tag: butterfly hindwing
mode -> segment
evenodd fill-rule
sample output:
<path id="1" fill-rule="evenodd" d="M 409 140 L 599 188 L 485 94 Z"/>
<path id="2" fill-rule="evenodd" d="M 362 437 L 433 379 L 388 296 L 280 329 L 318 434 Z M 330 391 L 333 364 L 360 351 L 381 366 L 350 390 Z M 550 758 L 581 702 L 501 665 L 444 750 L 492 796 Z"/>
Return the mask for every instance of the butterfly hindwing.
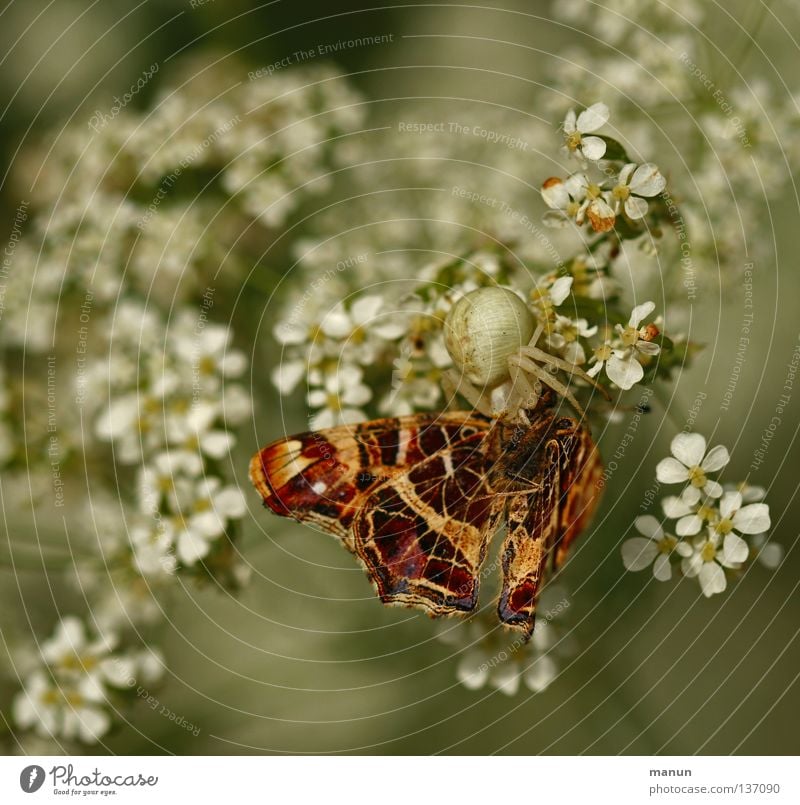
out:
<path id="1" fill-rule="evenodd" d="M 540 423 L 545 435 L 530 440 L 532 469 L 530 480 L 535 487 L 532 491 L 521 491 L 509 500 L 507 515 L 507 534 L 501 551 L 503 578 L 498 614 L 501 622 L 530 636 L 534 627 L 536 604 L 542 581 L 546 573 L 563 563 L 570 544 L 593 511 L 599 495 L 595 482 L 600 461 L 588 430 L 569 418 L 559 417 Z"/>

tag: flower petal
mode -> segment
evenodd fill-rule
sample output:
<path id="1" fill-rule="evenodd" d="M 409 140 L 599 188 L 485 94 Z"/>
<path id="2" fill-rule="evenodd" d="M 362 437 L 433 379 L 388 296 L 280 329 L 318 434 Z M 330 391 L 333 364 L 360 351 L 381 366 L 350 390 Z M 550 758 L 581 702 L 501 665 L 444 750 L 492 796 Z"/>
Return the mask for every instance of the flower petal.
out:
<path id="1" fill-rule="evenodd" d="M 473 690 L 480 688 L 487 682 L 489 675 L 489 668 L 485 658 L 482 652 L 469 651 L 462 659 L 457 668 L 456 675 L 461 684 L 468 689 Z"/>
<path id="2" fill-rule="evenodd" d="M 634 307 L 629 318 L 629 326 L 636 328 L 639 327 L 640 323 L 652 313 L 655 309 L 655 303 L 651 301 L 648 301 Z"/>
<path id="3" fill-rule="evenodd" d="M 649 207 L 648 203 L 643 199 L 636 196 L 631 196 L 625 201 L 624 208 L 625 212 L 628 217 L 634 220 L 638 220 L 642 218 L 647 214 Z"/>
<path id="4" fill-rule="evenodd" d="M 720 515 L 723 519 L 731 518 L 742 506 L 742 499 L 740 493 L 728 491 L 724 493 L 719 503 Z"/>
<path id="5" fill-rule="evenodd" d="M 573 281 L 573 277 L 569 276 L 570 277 L 560 277 L 554 281 L 550 288 L 549 293 L 554 306 L 558 306 L 562 304 L 569 295 Z"/>
<path id="6" fill-rule="evenodd" d="M 707 479 L 706 483 L 703 489 L 704 493 L 710 497 L 717 498 L 723 494 L 723 486 L 717 482 L 710 479 Z"/>
<path id="7" fill-rule="evenodd" d="M 661 500 L 662 509 L 666 517 L 672 519 L 677 519 L 693 513 L 692 509 L 682 497 L 676 496 L 669 496 Z"/>
<path id="8" fill-rule="evenodd" d="M 633 356 L 624 360 L 614 355 L 609 360 L 607 364 L 606 370 L 608 377 L 622 389 L 627 390 L 631 388 L 643 378 L 644 372 L 642 366 Z"/>
<path id="9" fill-rule="evenodd" d="M 698 577 L 702 592 L 706 597 L 710 597 L 714 594 L 724 592 L 727 585 L 725 574 L 720 565 L 715 562 L 705 562 L 700 570 Z"/>
<path id="10" fill-rule="evenodd" d="M 556 177 L 551 177 L 544 182 L 541 189 L 541 194 L 544 201 L 550 208 L 558 210 L 565 210 L 571 201 L 567 188 L 563 180 Z"/>
<path id="11" fill-rule="evenodd" d="M 723 551 L 726 561 L 730 563 L 741 563 L 747 560 L 749 553 L 749 549 L 746 542 L 734 532 L 730 532 L 725 536 L 723 544 Z"/>
<path id="12" fill-rule="evenodd" d="M 605 232 L 609 231 L 613 228 L 616 217 L 612 208 L 601 198 L 597 198 L 592 201 L 587 210 L 587 215 L 591 223 L 593 229 L 597 232 Z"/>
<path id="13" fill-rule="evenodd" d="M 635 537 L 625 541 L 621 548 L 621 552 L 623 564 L 627 570 L 635 572 L 643 570 L 651 564 L 658 554 L 658 548 L 652 540 L 641 537 Z"/>
<path id="14" fill-rule="evenodd" d="M 743 507 L 737 511 L 733 518 L 733 524 L 737 531 L 747 534 L 757 534 L 765 532 L 770 528 L 771 524 L 769 513 L 769 505 L 762 503 L 754 503 Z"/>
<path id="15" fill-rule="evenodd" d="M 670 484 L 684 482 L 688 480 L 689 474 L 687 467 L 683 464 L 674 458 L 669 457 L 660 461 L 656 468 L 656 475 L 658 482 Z"/>
<path id="16" fill-rule="evenodd" d="M 681 518 L 676 525 L 676 534 L 681 537 L 694 535 L 700 532 L 704 521 L 696 514 L 692 514 Z"/>
<path id="17" fill-rule="evenodd" d="M 672 576 L 672 567 L 668 555 L 662 554 L 655 558 L 653 566 L 653 574 L 656 579 L 660 581 L 669 581 Z"/>
<path id="18" fill-rule="evenodd" d="M 727 448 L 721 445 L 717 445 L 710 450 L 703 460 L 701 464 L 702 469 L 707 472 L 715 472 L 720 470 L 728 464 L 730 460 L 730 456 Z"/>
<path id="19" fill-rule="evenodd" d="M 210 545 L 203 537 L 196 533 L 191 531 L 185 530 L 180 535 L 176 550 L 178 557 L 183 564 L 188 565 L 192 565 L 205 556 L 210 551 Z"/>
<path id="20" fill-rule="evenodd" d="M 770 543 L 763 547 L 757 557 L 761 564 L 767 568 L 773 570 L 779 566 L 783 558 L 784 550 L 780 544 Z"/>
<path id="21" fill-rule="evenodd" d="M 558 670 L 556 663 L 548 655 L 544 655 L 537 658 L 530 668 L 525 671 L 524 676 L 524 682 L 529 689 L 534 692 L 541 692 L 547 688 L 557 676 Z"/>
<path id="22" fill-rule="evenodd" d="M 644 515 L 635 518 L 635 527 L 642 535 L 652 540 L 657 540 L 662 538 L 664 533 L 660 523 L 653 515 Z"/>
<path id="23" fill-rule="evenodd" d="M 639 196 L 652 197 L 662 192 L 666 186 L 666 179 L 660 172 L 657 166 L 651 163 L 645 163 L 637 168 L 633 175 L 629 186 L 632 192 Z"/>
<path id="24" fill-rule="evenodd" d="M 595 131 L 607 122 L 610 114 L 608 106 L 601 101 L 590 106 L 579 114 L 576 121 L 576 127 L 579 132 L 584 133 Z"/>
<path id="25" fill-rule="evenodd" d="M 601 159 L 605 153 L 607 147 L 605 141 L 598 137 L 590 136 L 581 138 L 581 152 L 586 159 L 593 161 L 597 161 Z"/>
<path id="26" fill-rule="evenodd" d="M 701 434 L 695 433 L 679 433 L 673 439 L 671 443 L 671 451 L 674 456 L 687 467 L 693 467 L 699 465 L 703 458 L 706 447 L 706 440 Z"/>

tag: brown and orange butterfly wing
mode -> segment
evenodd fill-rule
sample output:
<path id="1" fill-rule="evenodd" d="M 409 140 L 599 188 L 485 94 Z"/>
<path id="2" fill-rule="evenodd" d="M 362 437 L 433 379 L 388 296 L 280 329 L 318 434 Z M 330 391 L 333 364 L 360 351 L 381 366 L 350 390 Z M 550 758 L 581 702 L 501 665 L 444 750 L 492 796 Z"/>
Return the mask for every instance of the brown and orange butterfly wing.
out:
<path id="1" fill-rule="evenodd" d="M 545 574 L 562 565 L 571 543 L 588 521 L 599 499 L 599 488 L 596 482 L 601 466 L 598 452 L 588 431 L 573 420 L 564 417 L 550 419 L 545 423 L 546 434 L 540 443 L 535 445 L 531 457 L 535 465 L 532 480 L 537 488 L 532 491 L 522 491 L 510 498 L 507 515 L 507 534 L 501 550 L 503 580 L 498 609 L 499 620 L 529 637 L 534 628 L 537 599 Z"/>
<path id="2" fill-rule="evenodd" d="M 432 455 L 371 492 L 353 524 L 355 547 L 384 602 L 422 608 L 434 616 L 471 611 L 476 606 L 479 589 L 479 571 L 505 505 L 505 499 L 497 496 L 490 484 L 491 440 L 484 434 L 475 434 Z"/>
<path id="3" fill-rule="evenodd" d="M 299 434 L 272 442 L 254 455 L 250 464 L 250 478 L 266 506 L 277 514 L 312 524 L 337 537 L 354 553 L 355 549 L 351 527 L 356 516 L 364 507 L 372 491 L 436 453 L 466 439 L 481 438 L 490 430 L 491 421 L 481 416 L 464 411 L 444 414 L 425 414 L 383 419 Z"/>

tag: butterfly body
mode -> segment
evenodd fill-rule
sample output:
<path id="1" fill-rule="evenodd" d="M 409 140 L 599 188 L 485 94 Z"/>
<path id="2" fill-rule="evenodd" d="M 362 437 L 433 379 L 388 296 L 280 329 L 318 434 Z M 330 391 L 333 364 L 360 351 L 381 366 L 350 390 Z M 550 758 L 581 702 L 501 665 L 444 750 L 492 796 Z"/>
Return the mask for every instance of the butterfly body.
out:
<path id="1" fill-rule="evenodd" d="M 544 406 L 531 413 L 530 425 L 514 425 L 470 412 L 426 414 L 378 420 L 297 435 L 268 444 L 252 458 L 250 475 L 266 506 L 276 513 L 310 523 L 335 536 L 360 558 L 384 603 L 419 607 L 436 616 L 473 611 L 478 601 L 479 579 L 490 541 L 505 515 L 508 527 L 501 553 L 503 584 L 498 608 L 499 620 L 529 636 L 533 627 L 537 595 L 544 575 L 563 562 L 570 543 L 582 528 L 596 505 L 600 459 L 586 428 Z"/>

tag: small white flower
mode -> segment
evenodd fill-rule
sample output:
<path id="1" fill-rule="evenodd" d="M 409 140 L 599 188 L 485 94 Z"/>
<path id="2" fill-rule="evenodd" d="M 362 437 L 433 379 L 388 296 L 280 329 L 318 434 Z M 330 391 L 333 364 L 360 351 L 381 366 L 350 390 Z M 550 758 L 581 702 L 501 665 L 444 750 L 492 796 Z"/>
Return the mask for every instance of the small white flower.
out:
<path id="1" fill-rule="evenodd" d="M 67 615 L 59 624 L 51 637 L 42 643 L 40 653 L 48 669 L 34 668 L 23 683 L 23 689 L 12 702 L 12 715 L 18 726 L 24 729 L 34 729 L 40 736 L 94 742 L 107 732 L 111 724 L 111 718 L 105 708 L 108 698 L 107 686 L 125 688 L 135 684 L 136 673 L 143 668 L 140 656 L 111 655 L 114 637 L 89 640 L 80 619 Z"/>
<path id="2" fill-rule="evenodd" d="M 753 536 L 751 542 L 753 551 L 757 561 L 769 570 L 774 570 L 779 566 L 783 559 L 784 555 L 784 549 L 782 545 L 772 542 L 768 542 L 766 534 L 758 534 Z"/>
<path id="3" fill-rule="evenodd" d="M 625 568 L 630 571 L 640 571 L 652 565 L 653 576 L 660 581 L 669 581 L 672 576 L 672 567 L 670 561 L 671 554 L 676 550 L 681 556 L 691 552 L 691 547 L 682 543 L 674 536 L 666 534 L 656 518 L 651 515 L 646 515 L 635 518 L 635 528 L 644 536 L 630 538 L 622 544 L 622 558 Z"/>
<path id="4" fill-rule="evenodd" d="M 723 567 L 735 569 L 739 567 L 739 563 L 731 560 L 726 554 L 720 543 L 720 536 L 710 531 L 707 537 L 696 539 L 690 555 L 683 558 L 681 564 L 681 569 L 684 575 L 691 578 L 697 577 L 703 594 L 707 597 L 724 592 L 727 586 L 727 581 Z"/>
<path id="5" fill-rule="evenodd" d="M 371 389 L 362 382 L 363 371 L 355 365 L 342 365 L 337 368 L 336 373 L 325 377 L 323 388 L 314 388 L 308 392 L 307 401 L 311 407 L 320 409 L 312 418 L 310 424 L 312 429 L 317 430 L 341 424 L 350 424 L 364 420 L 366 416 L 362 408 L 372 397 Z"/>
<path id="6" fill-rule="evenodd" d="M 609 108 L 603 103 L 595 103 L 576 116 L 575 111 L 571 109 L 567 114 L 563 123 L 563 129 L 565 141 L 564 150 L 582 163 L 586 160 L 596 161 L 602 158 L 606 151 L 606 142 L 598 136 L 586 136 L 602 127 L 609 120 Z"/>
<path id="7" fill-rule="evenodd" d="M 660 353 L 660 345 L 651 342 L 651 327 L 641 327 L 642 321 L 653 312 L 655 306 L 653 302 L 646 302 L 635 307 L 632 312 L 627 327 L 616 326 L 617 339 L 614 343 L 607 341 L 594 350 L 593 363 L 586 373 L 594 378 L 604 368 L 609 379 L 622 389 L 627 390 L 631 388 L 643 378 L 644 372 L 642 365 L 638 359 L 637 354 L 652 356 Z"/>
<path id="8" fill-rule="evenodd" d="M 344 342 L 348 350 L 358 362 L 366 365 L 374 361 L 383 340 L 393 341 L 404 335 L 408 326 L 408 315 L 386 310 L 386 300 L 382 296 L 374 294 L 357 297 L 346 310 L 344 303 L 339 304 L 325 315 L 320 324 L 320 331 L 330 339 Z"/>
<path id="9" fill-rule="evenodd" d="M 538 320 L 542 325 L 550 327 L 555 321 L 556 313 L 555 308 L 559 307 L 569 296 L 574 278 L 568 276 L 550 277 L 537 283 L 530 295 L 532 308 Z"/>
<path id="10" fill-rule="evenodd" d="M 606 232 L 614 227 L 615 213 L 606 200 L 607 192 L 599 185 L 590 181 L 586 174 L 578 173 L 571 176 L 565 181 L 555 177 L 547 178 L 542 187 L 542 198 L 551 209 L 543 216 L 543 223 L 548 226 L 557 227 L 565 226 L 570 220 L 581 226 L 588 217 L 593 229 L 598 232 Z"/>
<path id="11" fill-rule="evenodd" d="M 107 732 L 112 721 L 102 706 L 106 700 L 101 687 L 88 675 L 72 683 L 56 684 L 44 671 L 35 671 L 24 681 L 22 691 L 13 699 L 12 712 L 14 720 L 21 729 L 34 729 L 39 736 L 73 740 L 77 739 L 87 743 L 94 743 Z"/>
<path id="12" fill-rule="evenodd" d="M 242 517 L 247 509 L 243 493 L 234 486 L 223 487 L 219 478 L 207 477 L 197 484 L 192 501 L 187 505 L 183 505 L 178 513 L 165 521 L 167 533 L 175 546 L 178 559 L 185 565 L 192 565 L 207 555 L 211 548 L 211 542 L 223 534 L 228 521 Z"/>
<path id="13" fill-rule="evenodd" d="M 743 506 L 741 492 L 725 492 L 722 497 L 719 504 L 719 519 L 711 527 L 716 534 L 723 539 L 723 549 L 726 559 L 733 563 L 741 563 L 747 560 L 749 553 L 749 549 L 746 543 L 737 532 L 750 535 L 762 534 L 770 528 L 769 508 L 767 504 L 761 503 L 754 503 Z"/>
<path id="14" fill-rule="evenodd" d="M 177 326 L 177 332 L 172 339 L 172 346 L 178 359 L 190 367 L 194 383 L 205 389 L 216 390 L 222 378 L 235 378 L 241 376 L 247 368 L 247 360 L 244 352 L 231 348 L 232 332 L 227 326 L 208 323 L 199 331 L 196 325 L 190 332 L 187 321 L 181 321 Z"/>
<path id="15" fill-rule="evenodd" d="M 133 563 L 138 573 L 147 578 L 173 574 L 177 567 L 177 561 L 173 548 L 173 532 L 165 526 L 157 522 L 150 526 L 140 525 L 133 526 L 128 533 L 133 553 Z"/>
<path id="16" fill-rule="evenodd" d="M 561 352 L 562 356 L 568 361 L 576 365 L 580 365 L 586 362 L 585 351 L 578 338 L 588 338 L 594 336 L 598 330 L 597 326 L 589 327 L 587 319 L 573 319 L 557 314 L 553 330 L 548 336 L 548 343 L 554 349 Z"/>
<path id="17" fill-rule="evenodd" d="M 650 163 L 639 165 L 628 163 L 621 170 L 617 178 L 616 183 L 611 189 L 610 197 L 615 215 L 619 213 L 621 208 L 630 219 L 637 220 L 643 218 L 648 210 L 648 202 L 644 199 L 658 195 L 663 191 L 666 185 L 666 180 L 655 165 Z"/>
<path id="18" fill-rule="evenodd" d="M 660 461 L 656 469 L 657 480 L 666 484 L 690 482 L 691 487 L 697 490 L 697 500 L 701 493 L 716 499 L 722 495 L 722 485 L 708 478 L 706 473 L 719 471 L 728 464 L 730 457 L 726 448 L 720 445 L 713 448 L 706 454 L 706 439 L 699 433 L 680 433 L 673 438 L 671 445 L 672 456 Z"/>

